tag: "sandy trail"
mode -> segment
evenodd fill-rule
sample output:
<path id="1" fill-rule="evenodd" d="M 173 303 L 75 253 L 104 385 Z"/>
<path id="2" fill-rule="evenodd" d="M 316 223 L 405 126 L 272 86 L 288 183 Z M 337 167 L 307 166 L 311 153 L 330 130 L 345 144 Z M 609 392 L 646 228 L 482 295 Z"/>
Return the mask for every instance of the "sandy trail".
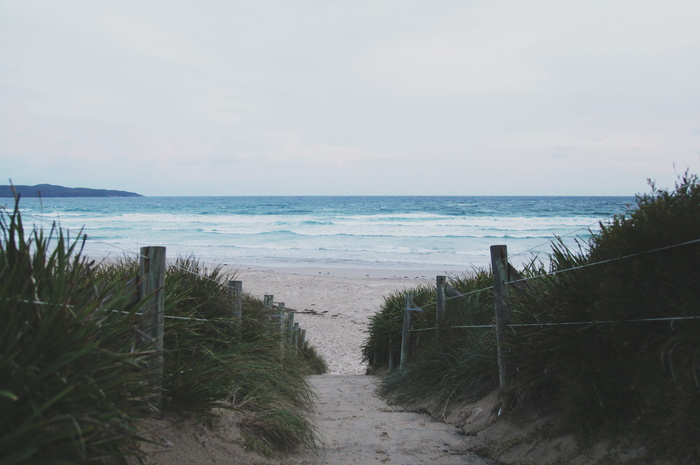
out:
<path id="1" fill-rule="evenodd" d="M 308 269 L 297 273 L 242 269 L 236 271 L 236 279 L 243 281 L 243 291 L 262 299 L 265 294 L 274 295 L 274 302 L 284 302 L 287 308 L 296 310 L 295 321 L 306 330 L 306 338 L 326 360 L 331 374 L 360 374 L 366 372 L 366 365 L 362 363 L 362 346 L 367 336 L 366 331 L 370 316 L 380 310 L 385 298 L 392 293 L 435 282 L 435 275 L 427 272 L 407 272 L 384 276 L 371 277 L 354 275 L 350 277 L 338 275 L 342 270 L 325 270 L 311 274 Z"/>
<path id="2" fill-rule="evenodd" d="M 315 450 L 303 450 L 287 456 L 267 458 L 244 448 L 244 440 L 239 427 L 239 416 L 229 412 L 224 414 L 214 427 L 179 419 L 172 415 L 163 420 L 152 419 L 142 422 L 143 434 L 152 442 L 142 444 L 142 450 L 149 452 L 148 465 L 362 465 L 383 464 L 406 465 L 491 465 L 495 462 L 480 458 L 467 450 L 470 438 L 453 425 L 433 421 L 429 415 L 406 412 L 398 407 L 390 406 L 375 394 L 377 377 L 365 375 L 323 375 L 309 377 L 317 397 L 314 410 L 310 414 L 310 419 L 318 431 L 319 448 Z M 130 464 L 137 465 L 137 460 L 131 460 Z"/>
<path id="3" fill-rule="evenodd" d="M 293 464 L 314 465 L 356 465 L 379 464 L 421 465 L 425 464 L 444 465 L 485 465 L 489 463 L 466 450 L 464 435 L 460 435 L 457 428 L 451 425 L 432 421 L 428 415 L 407 412 L 387 404 L 375 394 L 376 377 L 361 375 L 324 375 L 309 377 L 317 392 L 318 398 L 312 419 L 320 434 L 323 447 L 317 454 L 309 453 L 294 458 Z"/>

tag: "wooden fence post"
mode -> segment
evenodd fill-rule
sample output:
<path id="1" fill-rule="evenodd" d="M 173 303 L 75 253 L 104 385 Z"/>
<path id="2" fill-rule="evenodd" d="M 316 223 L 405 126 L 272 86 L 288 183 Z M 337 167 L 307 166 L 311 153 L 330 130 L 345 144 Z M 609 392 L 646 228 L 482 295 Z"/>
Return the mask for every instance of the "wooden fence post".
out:
<path id="1" fill-rule="evenodd" d="M 401 349 L 400 363 L 400 367 L 403 367 L 408 360 L 410 352 L 410 337 L 411 315 L 413 304 L 413 295 L 407 292 L 405 299 L 405 303 L 403 325 Z"/>
<path id="2" fill-rule="evenodd" d="M 436 321 L 437 333 L 438 341 L 440 341 L 442 336 L 444 332 L 443 326 L 446 313 L 446 303 L 445 299 L 446 281 L 446 276 L 436 276 L 436 289 L 437 293 L 436 298 Z"/>
<path id="3" fill-rule="evenodd" d="M 228 284 L 228 288 L 229 294 L 233 301 L 233 317 L 237 319 L 238 330 L 240 331 L 242 324 L 242 300 L 243 294 L 242 285 L 242 281 L 235 280 L 231 280 Z"/>
<path id="4" fill-rule="evenodd" d="M 294 321 L 295 317 L 293 312 L 287 310 L 286 315 L 286 334 L 285 332 L 287 343 L 290 347 L 293 342 L 293 332 L 295 323 Z"/>
<path id="5" fill-rule="evenodd" d="M 299 323 L 294 323 L 293 327 L 292 340 L 292 345 L 296 351 L 300 350 L 299 349 L 298 344 L 299 346 L 300 334 L 300 328 Z"/>
<path id="6" fill-rule="evenodd" d="M 162 412 L 163 359 L 164 304 L 164 294 L 166 251 L 166 247 L 142 247 L 140 251 L 139 292 L 139 300 L 147 299 L 144 306 L 141 326 L 142 338 L 141 336 L 143 349 L 155 351 L 148 359 L 148 371 L 147 380 L 154 392 L 154 399 L 153 404 L 158 411 Z"/>
<path id="7" fill-rule="evenodd" d="M 508 380 L 507 369 L 504 352 L 503 341 L 510 318 L 510 306 L 508 289 L 505 283 L 508 281 L 508 261 L 507 246 L 503 245 L 495 245 L 490 247 L 494 288 L 496 327 L 497 354 L 499 370 L 499 379 L 502 397 L 504 395 Z"/>
<path id="8" fill-rule="evenodd" d="M 279 302 L 277 306 L 277 316 L 279 319 L 279 328 L 280 346 L 280 350 L 283 355 L 284 353 L 285 341 L 286 337 L 285 330 L 286 322 L 285 317 L 287 316 L 285 310 L 285 302 Z"/>
<path id="9" fill-rule="evenodd" d="M 264 295 L 263 306 L 264 310 L 269 313 L 272 313 L 273 308 L 274 296 L 272 295 Z"/>

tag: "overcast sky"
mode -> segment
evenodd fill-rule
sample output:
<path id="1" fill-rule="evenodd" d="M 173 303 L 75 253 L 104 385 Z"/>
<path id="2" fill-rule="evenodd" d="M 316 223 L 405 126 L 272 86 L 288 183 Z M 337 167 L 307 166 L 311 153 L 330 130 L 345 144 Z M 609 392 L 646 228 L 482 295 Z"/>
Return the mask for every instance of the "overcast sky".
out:
<path id="1" fill-rule="evenodd" d="M 668 188 L 686 168 L 700 173 L 700 1 L 696 0 L 357 0 L 339 1 L 325 0 L 0 0 L 0 184 L 51 184 L 129 190 L 148 195 L 629 195 L 647 192 L 647 177 Z"/>

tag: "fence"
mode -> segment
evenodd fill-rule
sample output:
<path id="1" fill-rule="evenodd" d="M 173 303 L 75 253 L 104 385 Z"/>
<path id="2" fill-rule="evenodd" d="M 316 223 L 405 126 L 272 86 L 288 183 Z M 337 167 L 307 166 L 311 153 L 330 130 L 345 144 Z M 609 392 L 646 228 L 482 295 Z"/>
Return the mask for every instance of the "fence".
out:
<path id="1" fill-rule="evenodd" d="M 522 285 L 517 281 L 523 278 L 508 261 L 507 246 L 503 245 L 495 245 L 490 248 L 494 284 L 492 288 L 494 292 L 495 320 L 496 338 L 498 359 L 500 386 L 504 387 L 507 381 L 506 368 L 503 351 L 503 336 L 510 319 L 509 285 Z M 436 330 L 439 339 L 442 332 L 446 329 L 443 323 L 446 316 L 446 302 L 448 293 L 455 297 L 462 296 L 448 288 L 446 276 L 436 276 L 436 326 L 432 328 L 424 328 L 423 331 L 430 330 Z M 404 309 L 400 359 L 400 367 L 404 366 L 410 356 L 411 338 L 410 333 L 417 330 L 411 330 L 412 312 L 424 311 L 423 309 L 414 307 L 412 294 L 406 294 L 406 304 Z M 393 368 L 393 363 L 390 363 L 390 368 Z"/>
<path id="2" fill-rule="evenodd" d="M 149 358 L 148 373 L 148 382 L 154 392 L 154 406 L 162 411 L 163 366 L 164 360 L 164 320 L 168 318 L 189 319 L 196 320 L 192 318 L 165 316 L 165 304 L 164 293 L 166 262 L 166 248 L 157 246 L 141 248 L 140 258 L 138 296 L 144 303 L 143 310 L 139 314 L 141 322 L 137 332 L 141 349 L 153 351 L 153 356 Z M 306 330 L 300 328 L 299 323 L 294 322 L 294 311 L 285 309 L 285 302 L 280 302 L 275 305 L 273 295 L 265 295 L 263 301 L 264 308 L 278 326 L 280 334 L 280 353 L 290 350 L 296 351 L 305 344 Z M 232 318 L 240 328 L 244 318 L 242 301 L 243 297 L 243 281 L 232 280 L 228 282 L 228 292 L 233 304 Z"/>
<path id="3" fill-rule="evenodd" d="M 543 323 L 511 324 L 510 319 L 511 310 L 510 293 L 513 288 L 518 289 L 527 288 L 529 280 L 540 278 L 547 275 L 540 275 L 524 278 L 508 260 L 507 245 L 494 245 L 490 247 L 493 279 L 493 286 L 476 290 L 466 294 L 460 294 L 448 286 L 446 276 L 436 276 L 435 317 L 435 327 L 412 329 L 412 315 L 416 312 L 423 312 L 424 308 L 415 308 L 412 294 L 406 294 L 404 307 L 400 358 L 400 366 L 404 366 L 411 356 L 411 333 L 422 331 L 436 331 L 438 339 L 447 328 L 494 328 L 496 333 L 497 357 L 500 387 L 503 392 L 508 383 L 508 369 L 504 352 L 504 338 L 508 328 L 525 326 L 584 325 L 607 323 L 620 323 L 662 321 L 693 320 L 700 319 L 698 315 L 655 318 L 634 319 L 621 321 L 594 321 Z M 465 326 L 445 326 L 446 310 L 446 300 L 493 289 L 495 318 L 493 324 Z M 700 238 L 681 243 L 645 251 L 616 258 L 555 271 L 548 275 L 562 273 L 588 267 L 685 246 L 700 243 Z M 390 340 L 389 359 L 389 371 L 394 369 L 393 353 Z"/>

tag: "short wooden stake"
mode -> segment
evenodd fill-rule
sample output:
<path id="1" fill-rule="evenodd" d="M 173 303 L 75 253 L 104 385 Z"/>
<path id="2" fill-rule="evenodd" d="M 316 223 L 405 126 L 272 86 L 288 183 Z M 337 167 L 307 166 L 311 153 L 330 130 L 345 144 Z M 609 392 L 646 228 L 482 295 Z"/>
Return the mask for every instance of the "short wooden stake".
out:
<path id="1" fill-rule="evenodd" d="M 300 328 L 299 323 L 294 323 L 293 327 L 293 331 L 292 346 L 296 349 L 294 350 L 298 351 L 299 347 L 298 348 L 300 337 Z"/>
<path id="2" fill-rule="evenodd" d="M 403 324 L 402 337 L 400 361 L 400 367 L 403 367 L 408 360 L 410 353 L 410 337 L 411 317 L 411 313 L 413 306 L 413 295 L 407 292 L 405 299 L 405 304 Z"/>
<path id="3" fill-rule="evenodd" d="M 148 360 L 148 373 L 147 380 L 154 392 L 154 399 L 153 404 L 157 411 L 162 412 L 163 360 L 164 305 L 164 293 L 166 258 L 166 247 L 141 247 L 140 252 L 140 261 L 139 300 L 146 300 L 142 313 L 142 332 L 141 345 L 145 350 L 154 351 L 153 355 Z"/>
<path id="4" fill-rule="evenodd" d="M 293 334 L 295 325 L 299 325 L 294 322 L 294 313 L 290 311 L 288 312 L 287 313 L 287 328 L 286 330 L 287 342 L 290 347 L 293 343 Z"/>
<path id="5" fill-rule="evenodd" d="M 264 295 L 263 306 L 264 310 L 269 313 L 271 314 L 273 310 L 274 295 Z"/>
<path id="6" fill-rule="evenodd" d="M 443 336 L 444 330 L 443 326 L 446 313 L 446 305 L 445 294 L 447 282 L 447 276 L 436 276 L 436 324 L 438 341 L 442 340 L 441 336 Z"/>
<path id="7" fill-rule="evenodd" d="M 285 302 L 279 302 L 277 306 L 277 316 L 279 319 L 279 330 L 280 346 L 280 350 L 282 354 L 284 353 L 285 341 L 285 329 L 286 323 L 285 316 L 286 318 L 285 306 Z"/>

